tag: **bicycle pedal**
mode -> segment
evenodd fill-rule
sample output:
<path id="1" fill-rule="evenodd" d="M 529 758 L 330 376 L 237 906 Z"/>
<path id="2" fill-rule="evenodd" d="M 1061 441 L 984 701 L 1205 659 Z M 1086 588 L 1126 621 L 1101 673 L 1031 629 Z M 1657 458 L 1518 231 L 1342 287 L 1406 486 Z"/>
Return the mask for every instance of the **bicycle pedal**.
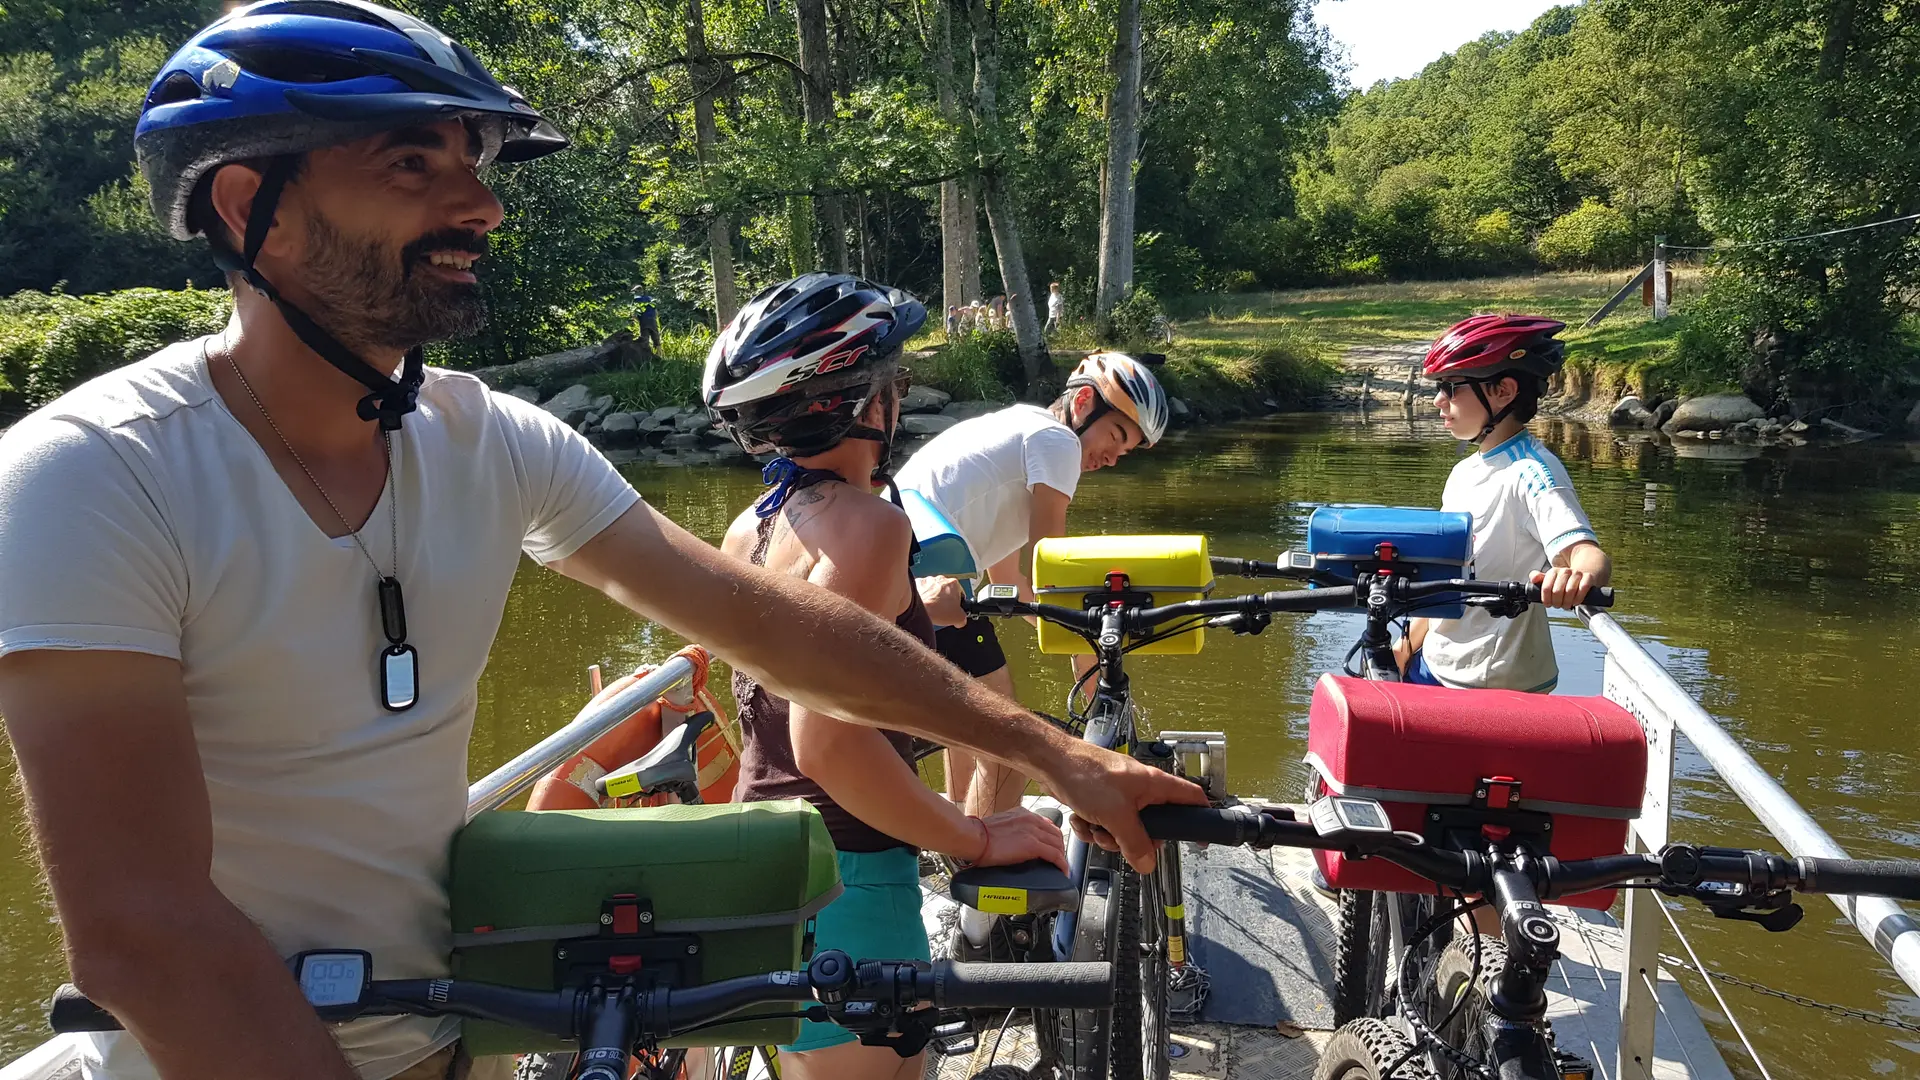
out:
<path id="1" fill-rule="evenodd" d="M 1554 1053 L 1556 1070 L 1560 1080 L 1593 1080 L 1595 1068 L 1578 1055 L 1556 1048 Z"/>

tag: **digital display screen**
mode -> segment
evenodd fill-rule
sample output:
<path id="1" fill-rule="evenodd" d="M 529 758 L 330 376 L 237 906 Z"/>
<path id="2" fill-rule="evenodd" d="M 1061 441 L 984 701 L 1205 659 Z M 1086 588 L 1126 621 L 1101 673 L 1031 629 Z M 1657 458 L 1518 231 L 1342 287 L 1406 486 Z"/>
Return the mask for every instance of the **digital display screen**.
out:
<path id="1" fill-rule="evenodd" d="M 1366 800 L 1354 799 L 1341 799 L 1338 804 L 1349 827 L 1361 829 L 1384 829 L 1391 826 L 1378 804 Z"/>
<path id="2" fill-rule="evenodd" d="M 359 1002 L 366 982 L 366 956 L 354 953 L 310 955 L 302 959 L 298 975 L 301 989 L 308 1002 L 318 1008 L 351 1006 Z"/>

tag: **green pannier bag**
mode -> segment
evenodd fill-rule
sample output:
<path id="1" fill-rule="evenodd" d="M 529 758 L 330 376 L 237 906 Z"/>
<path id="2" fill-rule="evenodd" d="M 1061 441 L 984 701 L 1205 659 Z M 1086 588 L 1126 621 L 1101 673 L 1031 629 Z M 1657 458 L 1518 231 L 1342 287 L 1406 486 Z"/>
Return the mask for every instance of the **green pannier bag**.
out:
<path id="1" fill-rule="evenodd" d="M 841 892 L 835 850 L 818 811 L 802 800 L 753 803 L 557 811 L 497 811 L 480 814 L 457 835 L 451 853 L 450 904 L 454 936 L 452 971 L 455 978 L 533 989 L 585 984 L 596 974 L 637 975 L 643 983 L 692 987 L 742 975 L 801 968 L 810 952 L 810 920 Z M 782 1019 L 726 1024 L 663 1043 L 667 1046 L 786 1044 L 798 1037 L 799 1021 Z M 543 1034 L 492 1023 L 467 1021 L 462 1039 L 474 1056 L 575 1049 Z"/>

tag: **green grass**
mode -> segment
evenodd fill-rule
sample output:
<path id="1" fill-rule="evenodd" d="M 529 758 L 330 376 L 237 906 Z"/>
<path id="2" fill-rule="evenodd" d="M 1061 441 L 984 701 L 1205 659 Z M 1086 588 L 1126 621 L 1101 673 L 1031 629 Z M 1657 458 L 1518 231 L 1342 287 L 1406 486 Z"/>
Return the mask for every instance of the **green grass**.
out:
<path id="1" fill-rule="evenodd" d="M 640 412 L 668 406 L 685 406 L 698 404 L 706 354 L 712 341 L 712 333 L 702 327 L 689 331 L 663 330 L 660 354 L 639 370 L 604 372 L 588 376 L 583 381 L 595 395 L 611 395 L 618 410 Z"/>
<path id="2" fill-rule="evenodd" d="M 1684 321 L 1684 313 L 1656 325 L 1637 296 L 1629 297 L 1594 329 L 1579 328 L 1630 276 L 1627 271 L 1607 273 L 1557 273 L 1522 277 L 1354 286 L 1226 296 L 1185 298 L 1177 304 L 1176 336 L 1222 346 L 1262 342 L 1289 325 L 1305 331 L 1326 344 L 1336 356 L 1351 348 L 1429 341 L 1450 325 L 1477 312 L 1519 312 L 1544 315 L 1565 321 L 1570 366 L 1635 381 L 1660 365 Z M 1679 312 L 1705 286 L 1697 272 L 1676 273 L 1674 308 Z"/>

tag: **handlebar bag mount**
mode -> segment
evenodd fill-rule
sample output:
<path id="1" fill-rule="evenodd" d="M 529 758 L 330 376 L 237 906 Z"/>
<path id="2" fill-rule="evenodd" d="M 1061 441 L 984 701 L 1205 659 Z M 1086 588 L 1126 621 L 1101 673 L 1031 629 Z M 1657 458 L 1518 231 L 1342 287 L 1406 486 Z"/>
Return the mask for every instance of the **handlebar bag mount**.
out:
<path id="1" fill-rule="evenodd" d="M 1464 832 L 1475 842 L 1506 837 L 1540 845 L 1564 861 L 1624 853 L 1628 822 L 1639 815 L 1647 769 L 1647 746 L 1641 725 L 1627 710 L 1603 697 L 1560 696 L 1503 690 L 1466 690 L 1323 675 L 1314 689 L 1309 716 L 1309 762 L 1316 774 L 1318 791 L 1372 799 L 1383 803 L 1396 829 L 1420 833 L 1435 841 Z M 1436 886 L 1381 858 L 1349 859 L 1337 852 L 1315 851 L 1322 872 L 1334 887 L 1403 892 L 1433 892 Z M 1604 909 L 1613 903 L 1612 889 L 1561 899 L 1557 903 Z"/>
<path id="2" fill-rule="evenodd" d="M 494 811 L 480 814 L 455 837 L 449 881 L 455 978 L 541 990 L 586 983 L 593 975 L 636 975 L 645 983 L 679 987 L 804 966 L 811 918 L 841 893 L 834 848 L 819 813 L 804 801 L 553 811 Z M 468 1020 L 462 1036 L 473 1055 L 574 1049 L 535 1032 Z M 759 1045 L 791 1043 L 798 1035 L 798 1020 L 772 1020 L 734 1024 L 702 1031 L 682 1045 Z"/>
<path id="3" fill-rule="evenodd" d="M 1471 514 L 1403 507 L 1330 505 L 1317 508 L 1308 516 L 1307 549 L 1314 557 L 1315 569 L 1351 583 L 1359 576 L 1362 564 L 1374 562 L 1379 544 L 1393 543 L 1397 562 L 1413 566 L 1419 580 L 1442 580 L 1472 576 L 1468 570 L 1471 557 L 1472 523 Z M 1424 608 L 1418 614 L 1433 618 L 1460 618 L 1465 609 L 1457 603 Z"/>
<path id="4" fill-rule="evenodd" d="M 1082 607 L 1090 594 L 1108 591 L 1108 573 L 1122 570 L 1128 577 L 1128 590 L 1151 595 L 1151 607 L 1205 598 L 1215 584 L 1205 535 L 1089 535 L 1044 538 L 1035 545 L 1032 580 L 1039 602 L 1068 607 Z M 1092 650 L 1085 640 L 1072 631 L 1041 619 L 1038 631 L 1039 650 L 1049 654 L 1090 654 Z M 1140 653 L 1190 655 L 1202 651 L 1205 630 L 1197 629 L 1136 650 Z"/>

